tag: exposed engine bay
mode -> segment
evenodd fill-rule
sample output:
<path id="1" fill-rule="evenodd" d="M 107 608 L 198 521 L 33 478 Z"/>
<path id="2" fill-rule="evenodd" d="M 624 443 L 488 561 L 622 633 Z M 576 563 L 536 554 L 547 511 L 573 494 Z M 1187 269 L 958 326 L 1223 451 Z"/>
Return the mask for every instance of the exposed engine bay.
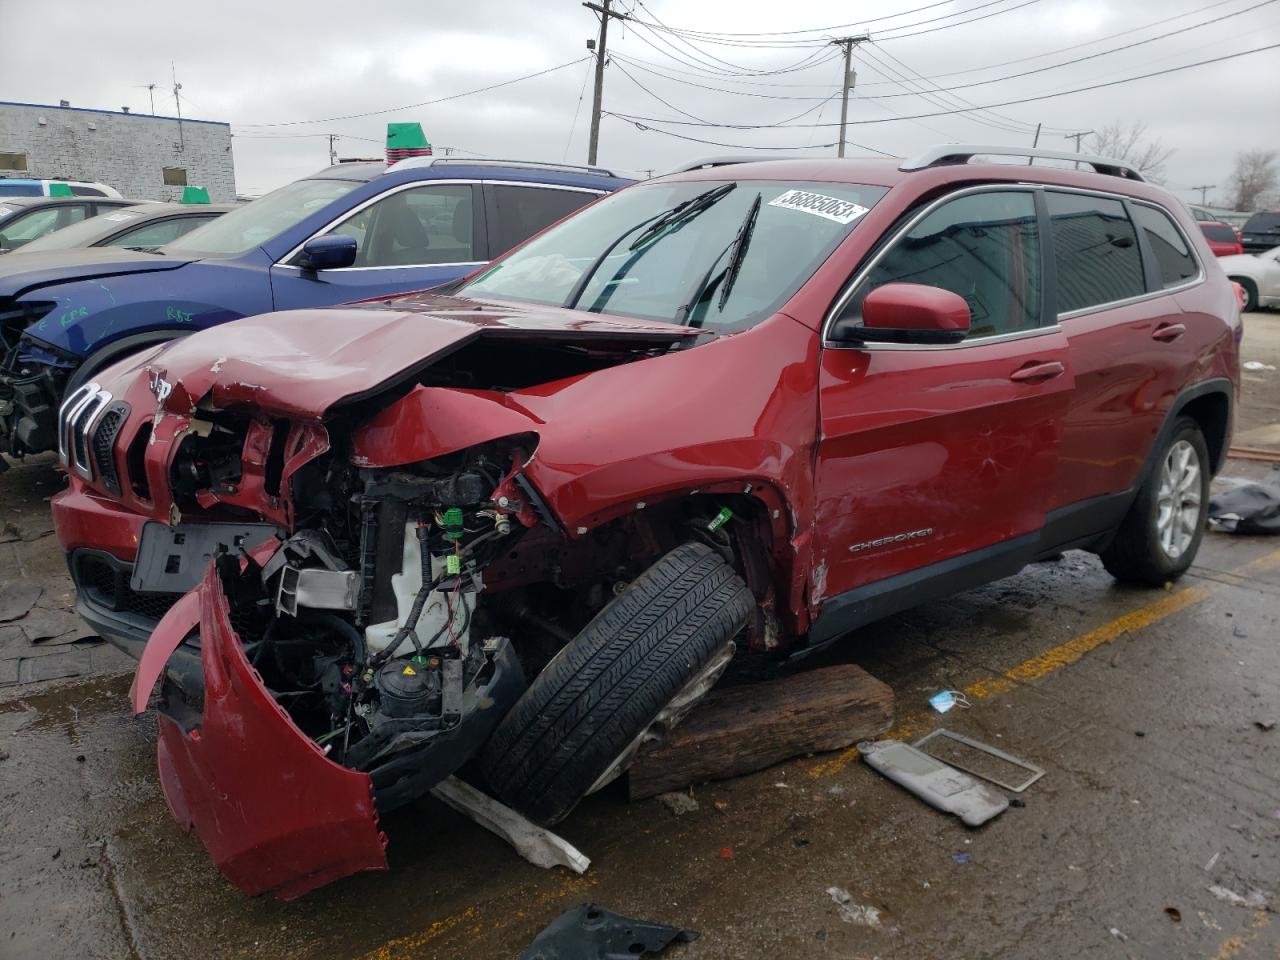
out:
<path id="1" fill-rule="evenodd" d="M 694 498 L 602 526 L 587 539 L 571 545 L 520 472 L 537 440 L 531 435 L 511 437 L 413 465 L 384 469 L 353 467 L 342 450 L 332 450 L 298 469 L 289 482 L 297 532 L 289 536 L 269 524 L 229 522 L 258 519 L 232 504 L 243 481 L 242 452 L 266 426 L 217 415 L 184 439 L 171 466 L 175 504 L 228 522 L 147 525 L 136 569 L 142 578 L 187 566 L 194 579 L 211 548 L 208 535 L 195 535 L 201 526 L 221 535 L 216 566 L 246 658 L 274 699 L 331 760 L 371 776 L 378 810 L 386 811 L 418 797 L 469 760 L 549 658 L 653 559 L 693 532 L 730 558 L 736 550 L 709 500 Z M 179 720 L 200 694 L 169 682 L 161 710 Z"/>
<path id="2" fill-rule="evenodd" d="M 371 774 L 379 807 L 385 810 L 416 797 L 457 768 L 486 738 L 526 685 L 511 644 L 476 607 L 486 569 L 513 539 L 512 509 L 500 509 L 493 496 L 522 452 L 516 447 L 475 450 L 399 471 L 341 467 L 328 456 L 297 477 L 299 502 L 306 502 L 306 527 L 278 544 L 261 564 L 246 552 L 242 534 L 239 558 L 225 551 L 219 569 L 248 662 L 297 726 L 339 764 Z M 178 497 L 209 501 L 208 491 L 229 491 L 240 481 L 240 437 L 226 424 L 189 436 L 172 465 Z M 178 549 L 168 537 L 165 550 Z"/>

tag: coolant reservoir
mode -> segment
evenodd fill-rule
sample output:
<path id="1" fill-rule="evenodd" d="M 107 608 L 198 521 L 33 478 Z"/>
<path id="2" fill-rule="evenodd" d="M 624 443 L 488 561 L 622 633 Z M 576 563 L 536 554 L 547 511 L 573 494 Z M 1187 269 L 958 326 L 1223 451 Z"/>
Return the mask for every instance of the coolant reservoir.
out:
<path id="1" fill-rule="evenodd" d="M 387 647 L 408 618 L 418 592 L 422 586 L 420 546 L 414 522 L 405 525 L 401 571 L 391 576 L 391 584 L 396 599 L 397 619 L 367 626 L 365 630 L 365 639 L 370 653 L 375 653 Z M 449 616 L 445 592 L 437 590 L 430 593 L 417 623 L 415 632 L 422 646 L 447 646 L 450 642 L 448 624 Z M 467 648 L 467 629 L 477 599 L 474 592 L 460 591 L 453 595 L 453 635 L 465 652 Z M 432 557 L 432 578 L 437 579 L 445 572 L 445 557 Z M 406 638 L 400 649 L 401 654 L 412 648 L 412 640 Z"/>

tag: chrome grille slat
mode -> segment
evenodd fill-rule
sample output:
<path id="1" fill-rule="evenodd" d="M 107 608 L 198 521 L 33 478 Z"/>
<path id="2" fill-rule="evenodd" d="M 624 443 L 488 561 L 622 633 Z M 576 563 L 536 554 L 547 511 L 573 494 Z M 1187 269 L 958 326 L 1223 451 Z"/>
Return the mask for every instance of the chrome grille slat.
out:
<path id="1" fill-rule="evenodd" d="M 64 467 L 69 467 L 69 432 L 72 424 L 85 405 L 90 402 L 99 389 L 98 383 L 88 383 L 76 389 L 63 402 L 59 410 L 58 425 L 59 458 Z"/>

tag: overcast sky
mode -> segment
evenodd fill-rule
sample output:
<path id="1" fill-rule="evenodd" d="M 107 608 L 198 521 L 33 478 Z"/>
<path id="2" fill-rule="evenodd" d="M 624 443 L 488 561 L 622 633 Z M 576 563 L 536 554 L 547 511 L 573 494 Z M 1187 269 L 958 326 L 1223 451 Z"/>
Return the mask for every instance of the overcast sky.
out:
<path id="1" fill-rule="evenodd" d="M 475 0 L 465 3 L 382 0 L 375 4 L 224 1 L 178 4 L 148 0 L 0 0 L 0 99 L 149 111 L 147 83 L 156 82 L 156 113 L 173 113 L 171 60 L 182 84 L 183 114 L 233 124 L 238 191 L 258 195 L 326 165 L 329 133 L 340 133 L 339 155 L 380 156 L 388 121 L 420 121 L 432 143 L 482 155 L 585 163 L 591 102 L 588 60 L 491 92 L 375 116 L 287 126 L 263 126 L 359 114 L 444 97 L 584 58 L 586 38 L 597 33 L 597 17 L 574 0 Z M 875 121 L 948 109 L 918 95 L 865 99 L 904 91 L 886 70 L 913 71 L 944 87 L 999 78 L 1091 54 L 1257 6 L 1261 0 L 994 0 L 856 2 L 725 0 L 619 2 L 639 19 L 708 32 L 793 31 L 848 22 L 861 10 L 875 45 L 858 62 L 850 121 Z M 853 125 L 849 140 L 898 156 L 937 142 L 1029 143 L 1035 123 L 1044 123 L 1041 146 L 1069 150 L 1063 132 L 1138 120 L 1175 152 L 1166 168 L 1167 184 L 1189 198 L 1194 184 L 1226 184 L 1236 150 L 1280 147 L 1280 49 L 1138 82 L 998 109 L 1000 130 L 963 115 Z M 666 79 L 620 59 L 606 70 L 604 109 L 642 117 L 770 125 L 814 108 L 794 123 L 837 123 L 840 103 L 737 95 L 687 85 L 677 80 L 780 97 L 826 97 L 839 89 L 841 66 L 837 59 L 771 78 L 748 75 L 822 57 L 820 42 L 780 50 L 686 43 L 614 22 L 608 49 L 678 79 Z M 1270 0 L 1249 12 L 1141 46 L 1069 66 L 955 91 L 972 104 L 987 105 L 1080 87 L 1280 42 L 1280 1 Z M 648 132 L 608 115 L 603 120 L 599 163 L 620 168 L 662 170 L 694 157 L 743 152 L 746 146 L 802 147 L 836 140 L 834 127 L 751 130 L 654 124 Z M 735 147 L 705 145 L 667 137 L 658 128 Z M 968 25 L 938 27 L 1008 9 Z M 624 70 L 669 105 L 638 88 Z M 1158 21 L 1163 24 L 1101 40 Z"/>

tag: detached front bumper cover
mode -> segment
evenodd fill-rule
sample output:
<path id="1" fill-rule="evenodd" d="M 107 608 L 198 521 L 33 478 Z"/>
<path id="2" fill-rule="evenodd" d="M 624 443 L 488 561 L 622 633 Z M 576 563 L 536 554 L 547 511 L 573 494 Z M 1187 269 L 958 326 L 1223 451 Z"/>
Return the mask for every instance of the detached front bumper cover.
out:
<path id="1" fill-rule="evenodd" d="M 141 660 L 132 695 L 134 710 L 145 709 L 147 698 L 168 657 L 198 621 L 204 679 L 204 702 L 199 714 L 162 705 L 159 715 L 158 768 L 168 808 L 184 829 L 194 828 L 219 870 L 247 896 L 270 892 L 287 901 L 355 872 L 386 869 L 386 837 L 379 828 L 370 775 L 330 762 L 322 748 L 303 734 L 271 696 L 247 660 L 230 621 L 229 603 L 213 563 L 200 584 L 159 624 Z"/>

